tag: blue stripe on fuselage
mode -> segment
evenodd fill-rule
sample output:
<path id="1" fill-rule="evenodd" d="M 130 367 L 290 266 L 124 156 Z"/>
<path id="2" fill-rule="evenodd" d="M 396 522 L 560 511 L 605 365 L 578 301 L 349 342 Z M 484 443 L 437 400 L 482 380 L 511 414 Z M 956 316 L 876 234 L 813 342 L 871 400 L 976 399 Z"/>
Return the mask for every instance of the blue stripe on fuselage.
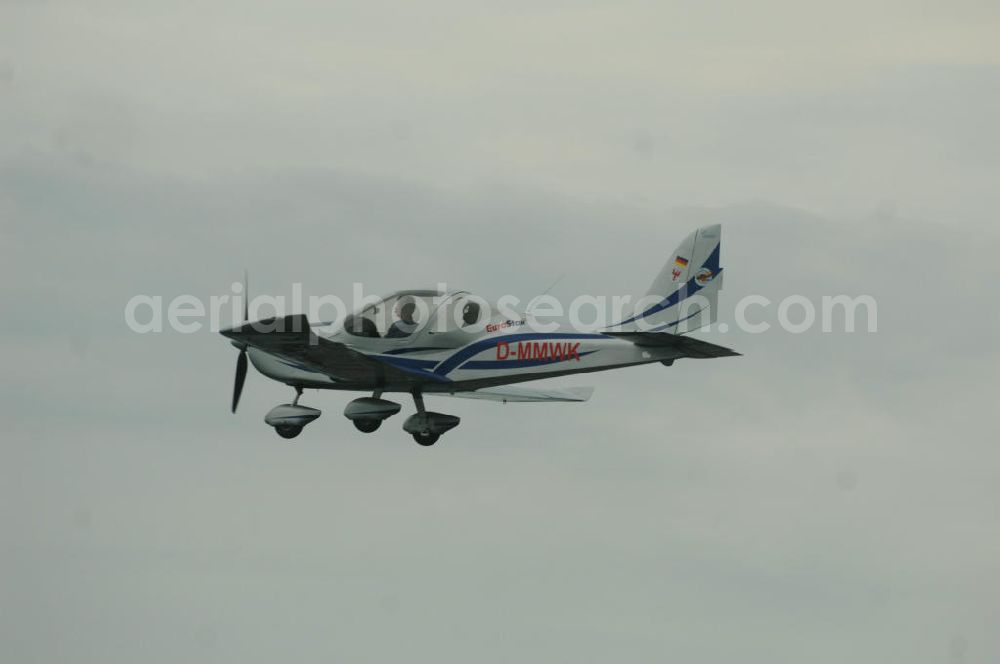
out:
<path id="1" fill-rule="evenodd" d="M 547 358 L 523 360 L 487 360 L 475 361 L 471 360 L 462 365 L 460 369 L 466 370 L 479 369 L 483 370 L 490 369 L 497 369 L 520 368 L 540 366 L 566 361 L 569 358 L 556 357 L 551 358 Z M 577 354 L 581 358 L 598 351 L 585 351 Z"/>
<path id="2" fill-rule="evenodd" d="M 385 351 L 385 354 L 390 355 L 398 355 L 411 353 L 424 352 L 443 350 L 451 350 L 451 347 L 412 347 L 408 348 L 402 348 L 392 349 Z"/>
<path id="3" fill-rule="evenodd" d="M 434 367 L 438 364 L 439 360 L 430 360 L 414 358 L 405 358 L 393 356 L 381 355 L 369 355 L 373 358 L 396 367 L 407 369 L 430 369 Z"/>

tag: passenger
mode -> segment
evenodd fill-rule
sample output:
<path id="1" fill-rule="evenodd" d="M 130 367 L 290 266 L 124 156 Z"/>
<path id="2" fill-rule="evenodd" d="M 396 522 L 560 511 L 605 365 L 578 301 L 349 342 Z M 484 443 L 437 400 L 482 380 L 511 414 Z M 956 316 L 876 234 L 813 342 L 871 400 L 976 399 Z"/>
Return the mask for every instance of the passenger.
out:
<path id="1" fill-rule="evenodd" d="M 480 305 L 475 302 L 466 302 L 463 308 L 462 316 L 463 322 L 463 328 L 472 325 L 478 322 L 480 314 Z"/>
<path id="2" fill-rule="evenodd" d="M 418 323 L 415 317 L 416 313 L 416 303 L 411 300 L 405 300 L 400 303 L 398 310 L 399 319 L 390 327 L 385 336 L 387 338 L 397 338 L 406 337 L 413 333 L 416 328 Z"/>

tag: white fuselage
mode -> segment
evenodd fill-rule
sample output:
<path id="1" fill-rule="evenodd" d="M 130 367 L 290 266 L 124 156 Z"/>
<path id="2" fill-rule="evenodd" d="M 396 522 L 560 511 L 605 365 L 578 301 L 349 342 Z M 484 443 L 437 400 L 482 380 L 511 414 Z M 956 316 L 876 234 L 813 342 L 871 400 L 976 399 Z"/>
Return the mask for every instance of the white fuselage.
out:
<path id="1" fill-rule="evenodd" d="M 542 332 L 532 330 L 518 322 L 475 334 L 462 332 L 459 338 L 454 333 L 447 335 L 448 348 L 441 346 L 445 339 L 435 339 L 435 334 L 416 335 L 411 339 L 362 338 L 346 335 L 342 330 L 326 337 L 349 345 L 355 350 L 400 369 L 421 380 L 423 390 L 429 392 L 450 392 L 476 386 L 515 383 L 561 375 L 599 371 L 640 364 L 671 360 L 680 355 L 668 348 L 644 347 L 596 332 L 580 332 L 564 329 Z M 258 370 L 269 377 L 288 384 L 321 389 L 380 389 L 384 391 L 412 391 L 412 385 L 360 385 L 342 382 L 333 377 L 256 349 L 250 349 L 250 359 Z"/>

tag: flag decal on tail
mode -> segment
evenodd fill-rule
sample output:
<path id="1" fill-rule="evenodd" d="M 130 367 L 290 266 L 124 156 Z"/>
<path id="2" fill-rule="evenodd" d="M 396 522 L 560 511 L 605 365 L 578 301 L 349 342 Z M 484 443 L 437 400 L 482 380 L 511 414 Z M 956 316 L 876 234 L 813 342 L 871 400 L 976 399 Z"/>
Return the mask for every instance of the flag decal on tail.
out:
<path id="1" fill-rule="evenodd" d="M 687 266 L 689 262 L 688 259 L 682 257 L 678 255 L 675 260 L 676 265 L 677 265 L 682 268 Z"/>

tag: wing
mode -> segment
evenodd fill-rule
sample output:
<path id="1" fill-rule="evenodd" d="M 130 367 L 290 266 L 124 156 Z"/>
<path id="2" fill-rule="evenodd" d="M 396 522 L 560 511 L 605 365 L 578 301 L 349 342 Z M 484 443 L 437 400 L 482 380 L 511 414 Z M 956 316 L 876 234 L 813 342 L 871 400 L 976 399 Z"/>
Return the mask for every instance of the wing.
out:
<path id="1" fill-rule="evenodd" d="M 594 389 L 590 387 L 564 388 L 536 388 L 517 386 L 499 386 L 470 391 L 454 392 L 430 392 L 436 396 L 448 396 L 504 402 L 584 402 L 590 399 Z"/>
<path id="2" fill-rule="evenodd" d="M 346 345 L 320 337 L 313 332 L 305 315 L 299 314 L 242 324 L 219 332 L 236 343 L 253 347 L 286 360 L 299 363 L 312 370 L 324 373 L 347 387 L 369 388 L 390 385 L 407 387 L 445 380 L 423 370 L 393 366 L 372 358 Z"/>

